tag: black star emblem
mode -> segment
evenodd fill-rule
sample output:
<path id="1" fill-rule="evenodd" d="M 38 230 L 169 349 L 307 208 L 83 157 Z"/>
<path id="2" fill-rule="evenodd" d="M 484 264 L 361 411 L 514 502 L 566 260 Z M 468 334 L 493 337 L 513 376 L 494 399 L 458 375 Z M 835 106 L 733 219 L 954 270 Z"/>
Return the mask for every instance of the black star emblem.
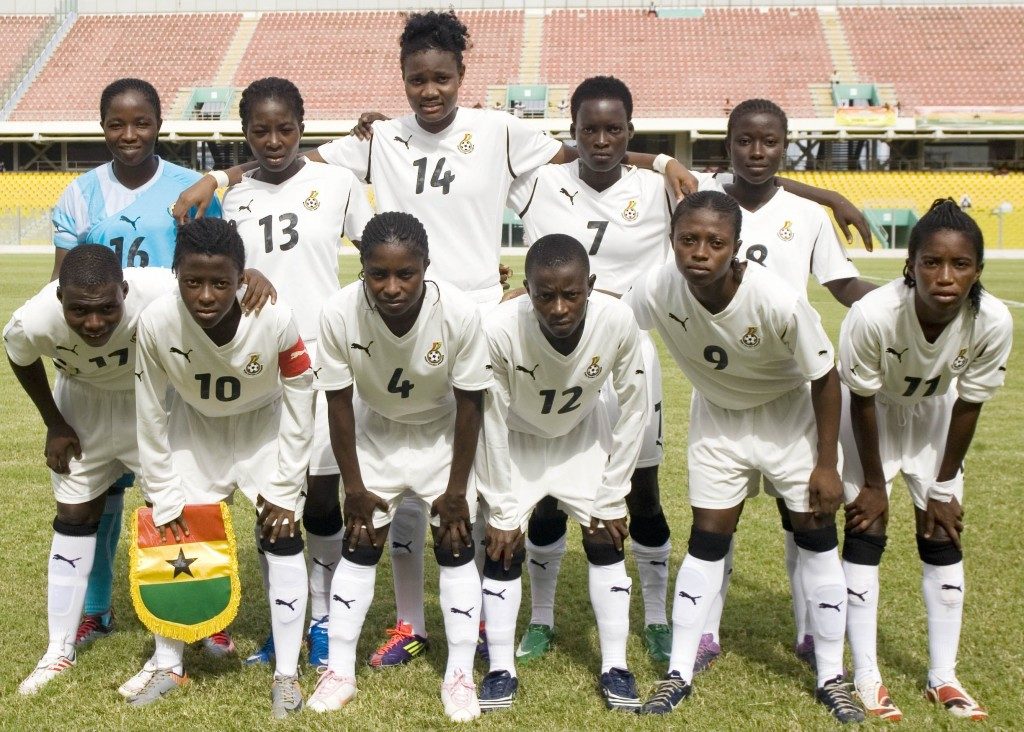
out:
<path id="1" fill-rule="evenodd" d="M 183 549 L 179 549 L 179 554 L 177 558 L 173 560 L 164 560 L 174 568 L 174 573 L 171 579 L 175 579 L 179 574 L 186 574 L 191 577 L 195 577 L 194 576 L 189 566 L 197 560 L 197 558 L 186 558 L 184 554 Z"/>

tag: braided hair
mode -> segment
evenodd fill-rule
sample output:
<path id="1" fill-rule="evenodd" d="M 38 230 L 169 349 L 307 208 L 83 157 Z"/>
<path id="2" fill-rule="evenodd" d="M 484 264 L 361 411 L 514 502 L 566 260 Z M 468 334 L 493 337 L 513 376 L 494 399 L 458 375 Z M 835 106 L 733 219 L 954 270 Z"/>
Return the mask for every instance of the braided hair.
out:
<path id="1" fill-rule="evenodd" d="M 942 198 L 934 201 L 928 211 L 917 221 L 909 236 L 907 262 L 904 267 L 904 283 L 909 287 L 913 287 L 917 284 L 912 275 L 910 264 L 916 257 L 924 241 L 933 234 L 940 231 L 950 231 L 962 234 L 973 246 L 977 265 L 980 270 L 984 263 L 984 246 L 983 235 L 977 223 L 951 198 Z M 984 288 L 979 280 L 973 284 L 968 294 L 968 299 L 975 316 L 979 312 L 981 296 Z"/>
<path id="2" fill-rule="evenodd" d="M 411 250 L 421 255 L 425 267 L 429 258 L 428 239 L 425 229 L 420 221 L 412 215 L 405 212 L 389 211 L 374 215 L 365 226 L 360 241 L 360 259 L 364 264 L 367 257 L 379 246 L 386 243 L 401 243 Z"/>
<path id="3" fill-rule="evenodd" d="M 100 118 L 101 124 L 105 119 L 110 106 L 114 98 L 124 93 L 132 91 L 137 92 L 147 100 L 153 108 L 157 121 L 161 122 L 161 102 L 156 88 L 150 83 L 144 80 L 129 77 L 119 79 L 109 84 L 103 89 L 100 99 Z"/>
<path id="4" fill-rule="evenodd" d="M 122 268 L 118 257 L 111 248 L 98 244 L 82 244 L 68 251 L 61 264 L 58 277 L 58 286 L 62 289 L 70 286 L 85 289 L 89 289 L 113 283 L 120 284 L 124 279 Z"/>
<path id="5" fill-rule="evenodd" d="M 735 126 L 742 117 L 751 114 L 765 114 L 773 116 L 779 121 L 785 133 L 788 134 L 788 120 L 784 111 L 775 103 L 767 99 L 755 98 L 746 100 L 736 105 L 730 112 L 727 123 L 726 145 L 731 138 Z"/>
<path id="6" fill-rule="evenodd" d="M 729 218 L 733 226 L 733 240 L 739 239 L 742 226 L 742 213 L 738 203 L 731 197 L 718 191 L 706 190 L 692 193 L 685 196 L 677 205 L 672 215 L 670 223 L 670 231 L 674 232 L 677 222 L 687 213 L 701 209 L 709 209 Z"/>
<path id="7" fill-rule="evenodd" d="M 184 257 L 192 254 L 210 256 L 227 256 L 236 266 L 240 276 L 245 270 L 245 256 L 244 245 L 234 222 L 208 217 L 203 217 L 191 221 L 179 227 L 177 231 L 175 249 L 172 262 L 172 270 L 177 271 Z"/>
<path id="8" fill-rule="evenodd" d="M 464 67 L 462 54 L 468 47 L 469 32 L 466 26 L 458 19 L 453 10 L 442 12 L 430 11 L 423 13 L 414 13 L 410 14 L 399 40 L 400 48 L 400 64 L 404 66 L 406 59 L 413 54 L 424 50 L 433 49 L 452 53 L 460 70 Z"/>
<path id="9" fill-rule="evenodd" d="M 260 102 L 270 99 L 275 99 L 287 105 L 301 125 L 304 118 L 304 102 L 297 86 L 289 80 L 277 77 L 268 77 L 254 81 L 246 87 L 241 96 L 239 104 L 239 113 L 241 120 L 243 132 L 247 129 L 250 120 L 253 107 Z"/>

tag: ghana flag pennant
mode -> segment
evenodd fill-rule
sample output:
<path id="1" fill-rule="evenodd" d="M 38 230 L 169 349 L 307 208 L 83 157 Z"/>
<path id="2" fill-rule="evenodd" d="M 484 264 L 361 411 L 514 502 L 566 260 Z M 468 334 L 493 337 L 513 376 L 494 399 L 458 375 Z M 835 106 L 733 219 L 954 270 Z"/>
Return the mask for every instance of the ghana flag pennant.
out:
<path id="1" fill-rule="evenodd" d="M 232 531 L 228 507 L 224 503 L 186 506 L 182 514 L 190 532 L 181 543 L 161 543 L 161 535 L 153 524 L 152 509 L 144 507 L 137 510 L 133 524 L 132 549 L 130 560 L 131 594 L 136 611 L 143 624 L 153 632 L 175 640 L 194 642 L 224 629 L 236 616 L 240 600 L 240 588 L 235 539 Z"/>

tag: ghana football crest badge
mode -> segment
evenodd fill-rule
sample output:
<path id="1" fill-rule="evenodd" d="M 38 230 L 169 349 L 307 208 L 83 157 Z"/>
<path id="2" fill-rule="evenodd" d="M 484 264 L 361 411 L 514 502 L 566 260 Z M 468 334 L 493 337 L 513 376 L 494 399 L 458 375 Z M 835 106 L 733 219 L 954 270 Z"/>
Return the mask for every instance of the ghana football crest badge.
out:
<path id="1" fill-rule="evenodd" d="M 639 213 L 636 206 L 637 203 L 635 199 L 630 199 L 627 205 L 622 212 L 622 217 L 627 221 L 631 222 L 637 220 Z"/>
<path id="2" fill-rule="evenodd" d="M 958 354 L 951 363 L 951 371 L 958 372 L 965 368 L 968 362 L 966 355 L 968 349 L 960 349 Z"/>
<path id="3" fill-rule="evenodd" d="M 310 211 L 316 211 L 320 206 L 320 202 L 318 198 L 318 190 L 312 190 L 308 197 L 302 202 L 305 208 Z"/>
<path id="4" fill-rule="evenodd" d="M 248 355 L 248 362 L 243 369 L 243 373 L 247 376 L 256 376 L 263 372 L 263 366 L 260 362 L 260 354 L 256 353 Z"/>
<path id="5" fill-rule="evenodd" d="M 472 140 L 472 135 L 470 132 L 466 132 L 462 140 L 458 143 L 457 148 L 462 154 L 469 154 L 473 152 L 475 148 L 475 146 Z"/>
<path id="6" fill-rule="evenodd" d="M 777 233 L 780 240 L 790 242 L 794 237 L 794 233 L 792 227 L 792 221 L 786 220 L 783 225 Z"/>
<path id="7" fill-rule="evenodd" d="M 739 339 L 742 346 L 749 348 L 755 348 L 760 344 L 761 340 L 757 333 L 757 327 L 752 326 L 747 328 L 747 332 Z"/>
<path id="8" fill-rule="evenodd" d="M 435 340 L 425 356 L 425 360 L 429 365 L 436 366 L 441 365 L 444 359 L 444 355 L 440 350 L 442 342 Z"/>
<path id="9" fill-rule="evenodd" d="M 591 362 L 585 370 L 584 375 L 588 378 L 593 379 L 600 375 L 603 369 L 599 364 L 600 358 L 599 356 L 593 356 Z"/>

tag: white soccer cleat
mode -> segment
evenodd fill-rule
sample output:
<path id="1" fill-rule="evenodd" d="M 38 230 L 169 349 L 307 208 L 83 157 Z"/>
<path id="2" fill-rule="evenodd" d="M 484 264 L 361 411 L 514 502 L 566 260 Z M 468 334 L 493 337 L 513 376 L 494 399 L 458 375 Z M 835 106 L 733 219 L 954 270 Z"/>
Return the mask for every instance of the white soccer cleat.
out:
<path id="1" fill-rule="evenodd" d="M 980 721 L 987 719 L 988 713 L 983 707 L 966 692 L 958 680 L 954 681 L 936 687 L 928 686 L 925 695 L 928 700 L 937 704 L 941 704 L 955 717 Z"/>
<path id="2" fill-rule="evenodd" d="M 26 696 L 36 694 L 48 683 L 62 673 L 75 666 L 75 654 L 73 650 L 69 656 L 59 653 L 45 655 L 25 680 L 21 682 L 18 688 L 19 693 Z"/>
<path id="3" fill-rule="evenodd" d="M 466 676 L 462 671 L 457 671 L 451 681 L 443 683 L 441 689 L 441 696 L 445 713 L 452 722 L 468 722 L 480 717 L 481 713 L 475 685 Z"/>
<path id="4" fill-rule="evenodd" d="M 328 669 L 320 677 L 312 694 L 306 702 L 306 706 L 311 710 L 322 713 L 340 710 L 344 706 L 353 699 L 357 692 L 355 676 L 342 676 Z"/>
<path id="5" fill-rule="evenodd" d="M 117 690 L 122 697 L 129 698 L 136 696 L 142 691 L 152 678 L 157 668 L 155 661 L 151 658 L 145 663 L 143 668 L 132 677 L 123 683 Z"/>
<path id="6" fill-rule="evenodd" d="M 903 716 L 901 710 L 894 704 L 885 685 L 880 680 L 874 679 L 862 684 L 855 682 L 854 686 L 856 694 L 868 715 L 876 717 L 889 722 L 897 722 L 902 720 Z"/>

